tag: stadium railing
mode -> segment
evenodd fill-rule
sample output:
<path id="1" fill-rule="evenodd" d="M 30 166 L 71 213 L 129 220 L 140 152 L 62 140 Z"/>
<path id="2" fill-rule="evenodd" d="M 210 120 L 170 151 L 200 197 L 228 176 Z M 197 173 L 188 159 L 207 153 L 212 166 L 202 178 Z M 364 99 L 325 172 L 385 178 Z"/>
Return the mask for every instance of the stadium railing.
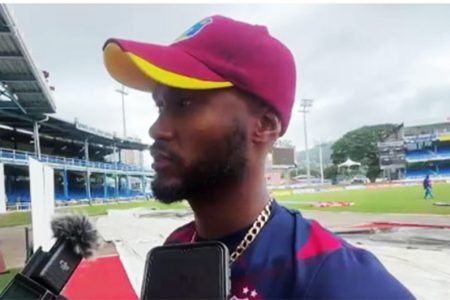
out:
<path id="1" fill-rule="evenodd" d="M 137 166 L 129 165 L 121 163 L 112 163 L 89 161 L 73 158 L 69 158 L 56 156 L 46 155 L 41 155 L 40 161 L 47 163 L 61 165 L 83 167 L 87 167 L 106 170 L 133 171 L 141 171 L 148 172 L 151 170 Z M 14 162 L 27 162 L 29 157 L 36 159 L 39 159 L 34 153 L 25 151 L 15 150 L 10 149 L 0 148 L 0 160 L 10 160 Z"/>

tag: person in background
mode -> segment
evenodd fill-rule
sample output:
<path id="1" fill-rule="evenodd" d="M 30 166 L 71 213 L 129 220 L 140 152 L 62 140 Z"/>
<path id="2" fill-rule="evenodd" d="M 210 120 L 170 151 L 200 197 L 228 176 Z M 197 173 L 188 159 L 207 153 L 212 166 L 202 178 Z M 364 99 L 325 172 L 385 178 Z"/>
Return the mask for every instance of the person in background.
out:
<path id="1" fill-rule="evenodd" d="M 432 185 L 431 180 L 429 175 L 426 175 L 426 176 L 423 182 L 423 187 L 425 191 L 424 199 L 427 199 L 434 198 L 434 197 L 432 193 Z"/>

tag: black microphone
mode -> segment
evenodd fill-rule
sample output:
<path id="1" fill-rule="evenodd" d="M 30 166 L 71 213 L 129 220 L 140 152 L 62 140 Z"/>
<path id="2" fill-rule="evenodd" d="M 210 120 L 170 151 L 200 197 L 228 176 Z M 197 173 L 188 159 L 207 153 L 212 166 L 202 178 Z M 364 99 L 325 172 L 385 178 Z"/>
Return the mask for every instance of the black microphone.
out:
<path id="1" fill-rule="evenodd" d="M 40 246 L 27 263 L 23 270 L 17 274 L 0 295 L 0 299 L 28 299 L 32 300 L 39 299 L 65 299 L 60 293 L 83 258 L 89 258 L 98 247 L 98 232 L 89 220 L 87 216 L 81 215 L 67 215 L 54 218 L 51 223 L 53 234 L 57 240 L 49 251 L 45 253 Z"/>

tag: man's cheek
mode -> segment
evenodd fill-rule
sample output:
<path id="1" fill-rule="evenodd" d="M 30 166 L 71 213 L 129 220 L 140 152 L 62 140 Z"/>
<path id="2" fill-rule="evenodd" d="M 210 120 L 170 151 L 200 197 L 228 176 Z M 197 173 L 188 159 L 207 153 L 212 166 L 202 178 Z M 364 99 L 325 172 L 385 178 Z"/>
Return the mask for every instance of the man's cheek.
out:
<path id="1" fill-rule="evenodd" d="M 233 125 L 229 118 L 226 117 L 226 111 L 221 112 L 214 108 L 210 108 L 204 110 L 200 113 L 195 116 L 196 117 L 191 118 L 185 128 L 190 128 L 193 134 L 201 136 L 206 135 L 210 136 L 225 131 Z"/>

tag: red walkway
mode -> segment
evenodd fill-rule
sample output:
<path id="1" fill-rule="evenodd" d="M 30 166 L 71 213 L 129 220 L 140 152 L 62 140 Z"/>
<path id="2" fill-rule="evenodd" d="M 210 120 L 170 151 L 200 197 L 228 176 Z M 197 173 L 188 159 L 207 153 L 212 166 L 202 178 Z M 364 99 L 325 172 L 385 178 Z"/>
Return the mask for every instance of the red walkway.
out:
<path id="1" fill-rule="evenodd" d="M 118 256 L 109 256 L 95 259 L 91 261 L 83 261 L 78 267 L 74 274 L 69 281 L 63 291 L 63 295 L 70 300 L 94 300 L 104 299 L 137 300 L 138 298 L 128 278 L 124 268 Z"/>

